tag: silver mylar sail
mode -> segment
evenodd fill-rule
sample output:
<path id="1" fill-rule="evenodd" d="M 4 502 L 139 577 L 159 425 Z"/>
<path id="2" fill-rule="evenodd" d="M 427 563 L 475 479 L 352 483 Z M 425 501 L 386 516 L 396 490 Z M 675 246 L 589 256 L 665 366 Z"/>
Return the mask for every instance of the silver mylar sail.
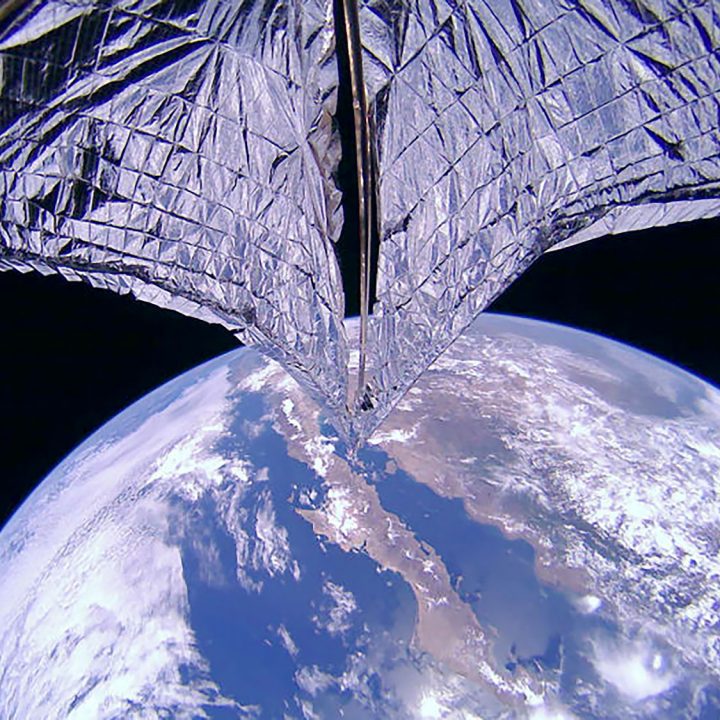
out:
<path id="1" fill-rule="evenodd" d="M 369 337 L 367 394 L 376 406 L 356 420 L 360 435 L 371 432 L 418 376 L 470 322 L 543 252 L 557 243 L 579 241 L 624 228 L 633 229 L 720 213 L 720 6 L 715 0 L 465 0 L 365 0 L 359 9 L 365 78 L 375 132 L 380 244 L 377 296 Z"/>
<path id="2" fill-rule="evenodd" d="M 342 223 L 338 194 L 332 178 L 341 150 L 333 128 L 337 79 L 331 0 L 290 0 L 282 2 L 135 0 L 37 0 L 19 3 L 0 31 L 0 265 L 56 272 L 223 324 L 237 332 L 243 341 L 262 344 L 321 393 L 333 409 L 344 411 L 347 361 L 342 324 L 344 309 L 341 281 L 333 247 Z"/>
<path id="3" fill-rule="evenodd" d="M 373 167 L 380 243 L 377 298 L 367 340 L 367 383 L 346 416 L 348 378 L 342 288 L 333 246 L 340 227 L 339 196 L 333 182 L 340 148 L 332 124 L 338 80 L 331 0 L 239 1 L 12 0 L 0 24 L 0 265 L 54 271 L 228 325 L 246 341 L 262 343 L 324 398 L 342 426 L 352 425 L 357 438 L 367 437 L 419 375 L 493 299 L 547 249 L 610 232 L 720 214 L 720 21 L 714 0 L 574 0 L 551 2 L 536 0 L 366 0 L 357 7 L 362 72 L 373 143 Z"/>

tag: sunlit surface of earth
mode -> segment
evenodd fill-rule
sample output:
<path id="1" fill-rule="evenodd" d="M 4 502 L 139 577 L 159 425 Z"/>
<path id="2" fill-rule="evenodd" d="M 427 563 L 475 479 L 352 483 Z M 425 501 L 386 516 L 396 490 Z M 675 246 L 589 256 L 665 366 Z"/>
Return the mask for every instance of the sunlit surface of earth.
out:
<path id="1" fill-rule="evenodd" d="M 279 366 L 251 349 L 238 350 L 195 369 L 147 396 L 99 430 L 45 480 L 0 533 L 0 717 L 5 718 L 496 718 L 720 718 L 720 508 L 720 393 L 700 380 L 649 356 L 599 337 L 533 321 L 485 315 L 426 373 L 353 462 L 315 404 Z"/>

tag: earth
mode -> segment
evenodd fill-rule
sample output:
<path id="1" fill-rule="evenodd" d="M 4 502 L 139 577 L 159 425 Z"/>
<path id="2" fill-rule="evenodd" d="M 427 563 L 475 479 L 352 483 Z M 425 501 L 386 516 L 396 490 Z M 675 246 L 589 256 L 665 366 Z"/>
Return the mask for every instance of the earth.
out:
<path id="1" fill-rule="evenodd" d="M 347 718 L 718 718 L 720 710 L 720 391 L 665 362 L 604 338 L 540 322 L 485 314 L 431 367 L 357 456 L 348 452 L 319 408 L 281 367 L 253 349 L 239 349 L 192 370 L 145 397 L 101 428 L 49 475 L 0 532 L 0 716 L 4 718 Z"/>

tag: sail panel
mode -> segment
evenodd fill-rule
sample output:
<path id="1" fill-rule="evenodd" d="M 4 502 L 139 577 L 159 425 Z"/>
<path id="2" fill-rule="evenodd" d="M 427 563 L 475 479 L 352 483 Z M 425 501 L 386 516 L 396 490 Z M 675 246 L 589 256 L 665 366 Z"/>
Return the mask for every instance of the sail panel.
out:
<path id="1" fill-rule="evenodd" d="M 262 344 L 339 409 L 345 405 L 347 355 L 342 325 L 344 302 L 334 246 L 343 219 L 333 178 L 341 148 L 332 124 L 338 84 L 331 0 L 266 2 L 134 0 L 119 2 L 49 0 L 23 3 L 0 32 L 0 265 L 55 272 L 222 324 L 236 331 L 243 341 Z"/>
<path id="2" fill-rule="evenodd" d="M 490 302 L 547 249 L 631 208 L 703 201 L 719 197 L 720 141 L 716 128 L 720 109 L 720 24 L 713 2 L 594 2 L 548 3 L 537 0 L 467 0 L 461 3 L 439 0 L 364 0 L 360 11 L 363 59 L 375 129 L 380 245 L 377 297 L 368 347 L 372 374 L 364 404 L 375 406 L 358 421 L 359 433 L 367 436 L 417 377 Z M 659 224 L 662 212 L 634 212 L 634 226 Z M 701 213 L 717 212 L 717 205 L 704 205 Z"/>

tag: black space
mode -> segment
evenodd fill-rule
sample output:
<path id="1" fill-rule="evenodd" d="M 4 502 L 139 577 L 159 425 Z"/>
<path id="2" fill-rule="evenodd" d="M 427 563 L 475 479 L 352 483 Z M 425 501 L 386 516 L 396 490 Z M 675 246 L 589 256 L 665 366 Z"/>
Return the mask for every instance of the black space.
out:
<path id="1" fill-rule="evenodd" d="M 352 95 L 347 40 L 344 23 L 344 8 L 341 0 L 334 0 L 334 24 L 337 49 L 339 83 L 336 113 L 336 126 L 339 132 L 342 150 L 341 157 L 336 176 L 336 182 L 343 194 L 343 226 L 341 235 L 338 241 L 338 248 L 343 248 L 343 252 L 338 254 L 343 286 L 345 290 L 345 308 L 347 316 L 359 316 L 360 275 L 358 271 L 360 263 L 359 243 L 355 234 L 359 221 L 359 206 L 354 124 Z"/>
<path id="2" fill-rule="evenodd" d="M 0 484 L 0 525 L 29 492 L 72 449 L 107 420 L 158 385 L 209 358 L 239 346 L 233 335 L 220 326 L 215 326 L 114 293 L 94 289 L 84 283 L 68 282 L 59 276 L 0 272 L 0 335 L 2 346 L 0 365 L 0 449 L 2 480 Z"/>
<path id="3" fill-rule="evenodd" d="M 0 492 L 0 524 L 54 465 L 100 425 L 153 388 L 189 368 L 237 346 L 235 339 L 225 330 L 147 304 L 51 276 L 0 272 L 0 335 L 3 347 L 0 393 L 0 444 L 3 477 Z M 658 354 L 720 385 L 720 342 L 717 331 L 717 273 L 720 266 L 720 220 L 687 224 L 600 240 L 544 256 L 492 306 L 492 310 L 546 319 L 601 333 Z"/>
<path id="4" fill-rule="evenodd" d="M 553 321 L 599 333 L 635 346 L 666 359 L 720 386 L 720 338 L 718 334 L 718 269 L 720 265 L 720 218 L 608 237 L 559 251 L 546 253 L 490 307 L 492 311 L 523 315 Z"/>
<path id="5" fill-rule="evenodd" d="M 346 316 L 356 316 L 360 314 L 360 252 L 357 230 L 359 222 L 359 207 L 353 103 L 349 59 L 348 42 L 344 20 L 344 8 L 342 0 L 334 0 L 334 22 L 337 52 L 339 83 L 335 121 L 341 138 L 342 154 L 335 180 L 343 195 L 342 201 L 344 218 L 342 231 L 337 243 L 339 261 L 345 295 L 345 306 Z M 379 237 L 377 223 L 377 206 L 374 202 L 371 209 L 373 220 L 370 235 L 370 269 L 369 298 L 371 309 L 376 297 L 377 261 L 379 250 Z"/>

